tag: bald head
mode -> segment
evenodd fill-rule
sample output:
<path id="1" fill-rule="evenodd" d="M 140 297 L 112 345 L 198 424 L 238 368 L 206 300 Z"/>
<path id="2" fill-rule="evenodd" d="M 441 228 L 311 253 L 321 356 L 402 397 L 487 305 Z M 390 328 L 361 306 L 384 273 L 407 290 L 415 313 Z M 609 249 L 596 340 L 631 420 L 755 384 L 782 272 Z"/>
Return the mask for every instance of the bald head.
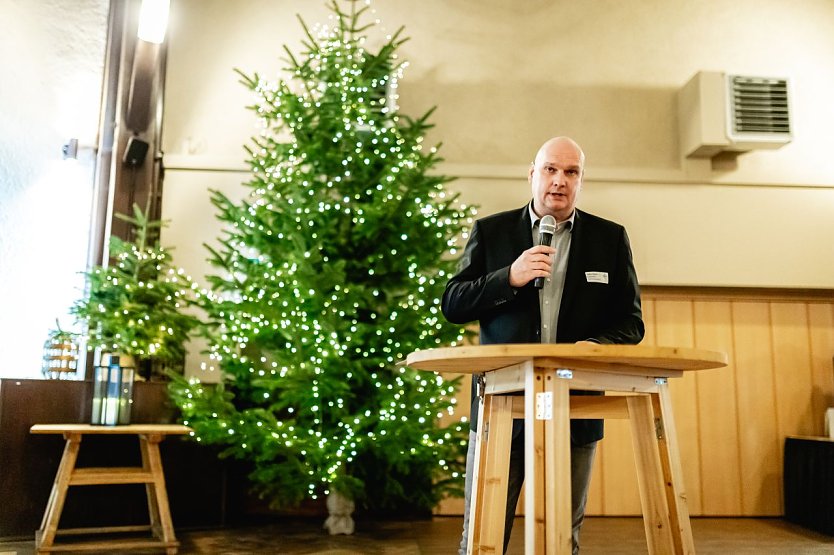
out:
<path id="1" fill-rule="evenodd" d="M 571 138 L 564 136 L 551 138 L 540 147 L 533 162 L 535 166 L 540 163 L 542 159 L 547 157 L 549 153 L 569 152 L 572 151 L 579 158 L 583 172 L 584 173 L 585 154 L 579 145 Z"/>
<path id="2" fill-rule="evenodd" d="M 538 151 L 529 172 L 528 179 L 532 187 L 534 212 L 540 217 L 550 214 L 560 222 L 569 219 L 574 210 L 582 184 L 585 156 L 580 146 L 569 137 L 555 137 L 545 142 Z"/>

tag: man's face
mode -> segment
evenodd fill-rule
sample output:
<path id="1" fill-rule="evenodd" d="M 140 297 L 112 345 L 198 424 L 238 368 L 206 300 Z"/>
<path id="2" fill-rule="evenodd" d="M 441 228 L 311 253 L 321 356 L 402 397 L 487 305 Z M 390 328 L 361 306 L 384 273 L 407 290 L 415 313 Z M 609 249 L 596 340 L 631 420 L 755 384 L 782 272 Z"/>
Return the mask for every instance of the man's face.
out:
<path id="1" fill-rule="evenodd" d="M 560 222 L 570 217 L 576 204 L 581 187 L 584 171 L 584 156 L 576 144 L 568 140 L 555 139 L 545 144 L 539 151 L 533 164 L 530 169 L 528 179 L 531 184 L 534 210 L 539 217 L 550 214 Z"/>

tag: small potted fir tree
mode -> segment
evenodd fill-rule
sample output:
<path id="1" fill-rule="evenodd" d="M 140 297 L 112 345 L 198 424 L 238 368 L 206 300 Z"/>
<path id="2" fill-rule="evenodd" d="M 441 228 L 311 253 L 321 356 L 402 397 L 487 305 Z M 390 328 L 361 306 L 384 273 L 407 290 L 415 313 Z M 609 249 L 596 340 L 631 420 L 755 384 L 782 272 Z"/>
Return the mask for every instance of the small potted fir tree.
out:
<path id="1" fill-rule="evenodd" d="M 163 378 L 167 372 L 181 372 L 184 366 L 185 346 L 190 334 L 199 324 L 198 318 L 183 311 L 199 295 L 196 285 L 182 269 L 174 266 L 169 251 L 159 246 L 159 232 L 164 224 L 157 220 L 151 221 L 135 203 L 133 217 L 121 214 L 115 216 L 131 224 L 133 241 L 125 241 L 113 235 L 110 239 L 110 253 L 112 264 L 93 268 L 85 274 L 87 279 L 87 295 L 75 303 L 71 310 L 75 317 L 87 327 L 87 350 L 97 350 L 101 353 L 113 353 L 134 358 L 139 375 L 148 380 Z"/>

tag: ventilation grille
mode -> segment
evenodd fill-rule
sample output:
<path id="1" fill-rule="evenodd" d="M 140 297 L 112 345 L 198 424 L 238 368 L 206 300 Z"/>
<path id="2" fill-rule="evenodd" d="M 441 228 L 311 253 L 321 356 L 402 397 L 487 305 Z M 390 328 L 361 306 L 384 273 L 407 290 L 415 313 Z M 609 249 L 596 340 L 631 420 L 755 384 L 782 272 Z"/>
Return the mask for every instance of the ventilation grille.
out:
<path id="1" fill-rule="evenodd" d="M 788 103 L 787 80 L 756 77 L 730 76 L 731 114 L 732 135 L 759 134 L 772 134 L 778 136 L 784 135 L 789 137 L 791 132 Z"/>
<path id="2" fill-rule="evenodd" d="M 792 126 L 790 122 L 790 100 L 788 90 L 788 79 L 778 77 L 742 76 L 715 71 L 699 71 L 679 90 L 678 99 L 679 144 L 682 156 L 696 158 L 710 158 L 725 152 L 744 152 L 763 149 L 778 149 L 792 141 Z"/>

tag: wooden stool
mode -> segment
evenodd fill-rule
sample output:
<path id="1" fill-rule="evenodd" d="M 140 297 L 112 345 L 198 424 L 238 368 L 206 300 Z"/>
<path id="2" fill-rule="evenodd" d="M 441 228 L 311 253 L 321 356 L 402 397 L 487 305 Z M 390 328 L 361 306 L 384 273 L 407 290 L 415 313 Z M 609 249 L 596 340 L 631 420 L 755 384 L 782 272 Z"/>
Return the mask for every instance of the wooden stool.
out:
<path id="1" fill-rule="evenodd" d="M 63 434 L 66 444 L 40 528 L 36 533 L 35 543 L 38 553 L 61 551 L 86 551 L 98 549 L 121 549 L 164 548 L 168 555 L 176 554 L 180 543 L 176 541 L 170 512 L 159 448 L 159 443 L 168 435 L 181 435 L 191 433 L 191 428 L 181 425 L 140 424 L 116 426 L 95 426 L 84 424 L 36 424 L 29 430 L 34 434 Z M 98 485 L 104 484 L 145 484 L 151 525 L 58 530 L 58 525 L 69 486 Z M 142 460 L 142 467 L 111 467 L 79 468 L 75 466 L 82 438 L 85 434 L 106 435 L 138 435 Z M 130 532 L 151 530 L 156 540 L 101 540 L 61 545 L 53 543 L 57 535 L 88 534 L 110 532 Z"/>
<path id="2" fill-rule="evenodd" d="M 631 424 L 644 524 L 650 554 L 694 554 L 694 549 L 667 379 L 681 376 L 684 371 L 726 367 L 727 354 L 693 349 L 618 345 L 570 344 L 516 344 L 449 348 L 412 352 L 406 363 L 415 369 L 460 373 L 484 373 L 484 392 L 479 416 L 467 554 L 501 554 L 503 546 L 512 423 L 513 418 L 525 419 L 525 554 L 567 555 L 571 553 L 570 418 L 628 418 Z M 569 396 L 570 389 L 617 392 L 612 396 Z M 523 392 L 523 396 L 505 394 Z"/>

